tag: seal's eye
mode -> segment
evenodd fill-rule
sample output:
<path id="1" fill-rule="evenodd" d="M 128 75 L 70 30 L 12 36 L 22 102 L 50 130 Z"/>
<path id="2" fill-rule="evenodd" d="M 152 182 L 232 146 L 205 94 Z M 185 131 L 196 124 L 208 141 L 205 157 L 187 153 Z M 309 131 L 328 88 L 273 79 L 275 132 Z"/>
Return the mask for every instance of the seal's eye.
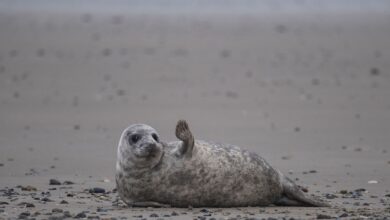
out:
<path id="1" fill-rule="evenodd" d="M 158 138 L 157 134 L 153 133 L 152 135 L 153 139 L 157 142 L 159 142 L 159 138 Z"/>
<path id="2" fill-rule="evenodd" d="M 135 134 L 130 136 L 131 142 L 135 143 L 139 141 L 141 137 L 139 136 L 141 135 Z"/>

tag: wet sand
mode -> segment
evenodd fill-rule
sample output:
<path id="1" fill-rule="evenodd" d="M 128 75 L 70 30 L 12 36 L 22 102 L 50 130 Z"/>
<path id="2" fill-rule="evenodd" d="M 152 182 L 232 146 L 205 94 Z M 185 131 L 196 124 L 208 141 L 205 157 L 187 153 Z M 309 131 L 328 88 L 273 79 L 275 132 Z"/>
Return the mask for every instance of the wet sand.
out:
<path id="1" fill-rule="evenodd" d="M 82 8 L 77 10 L 40 10 L 18 7 L 9 9 L 2 4 L 0 13 L 0 219 L 17 218 L 55 219 L 81 217 L 89 218 L 164 219 L 263 219 L 282 219 L 349 218 L 354 219 L 390 217 L 390 52 L 389 5 L 382 10 L 350 11 L 337 11 L 286 13 L 275 10 L 268 13 L 232 12 L 226 9 L 216 14 L 209 11 L 192 13 L 136 11 L 127 8 L 103 11 Z M 114 176 L 117 141 L 122 130 L 130 124 L 140 122 L 156 127 L 165 141 L 175 140 L 174 129 L 177 120 L 182 118 L 188 121 L 196 138 L 234 144 L 255 152 L 314 194 L 326 199 L 332 204 L 333 208 L 262 207 L 219 209 L 179 209 L 127 208 L 117 199 Z M 103 188 L 105 193 L 89 191 L 95 187 Z M 61 185 L 50 185 L 50 179 L 58 180 Z"/>

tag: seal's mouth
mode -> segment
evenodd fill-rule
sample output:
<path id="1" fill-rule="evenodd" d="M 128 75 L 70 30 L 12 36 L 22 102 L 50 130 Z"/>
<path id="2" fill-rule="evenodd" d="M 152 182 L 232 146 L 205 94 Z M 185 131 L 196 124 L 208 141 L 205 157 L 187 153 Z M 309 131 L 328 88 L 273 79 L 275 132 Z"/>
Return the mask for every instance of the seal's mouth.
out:
<path id="1" fill-rule="evenodd" d="M 140 158 L 146 158 L 144 159 L 154 158 L 160 155 L 161 153 L 161 152 L 160 148 L 156 145 L 145 145 L 147 146 L 142 146 L 142 147 L 139 152 L 139 153 L 135 155 Z"/>

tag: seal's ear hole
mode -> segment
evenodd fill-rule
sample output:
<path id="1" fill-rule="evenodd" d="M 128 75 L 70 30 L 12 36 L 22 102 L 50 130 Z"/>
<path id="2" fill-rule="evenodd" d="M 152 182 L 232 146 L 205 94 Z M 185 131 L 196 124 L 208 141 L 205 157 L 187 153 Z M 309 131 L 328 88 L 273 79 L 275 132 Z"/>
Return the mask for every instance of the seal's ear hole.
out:
<path id="1" fill-rule="evenodd" d="M 153 133 L 152 135 L 153 139 L 157 142 L 159 142 L 159 138 L 158 138 L 157 134 Z"/>
<path id="2" fill-rule="evenodd" d="M 131 135 L 129 139 L 130 139 L 130 142 L 135 143 L 139 141 L 141 137 L 141 136 L 137 134 L 132 134 L 134 135 Z"/>

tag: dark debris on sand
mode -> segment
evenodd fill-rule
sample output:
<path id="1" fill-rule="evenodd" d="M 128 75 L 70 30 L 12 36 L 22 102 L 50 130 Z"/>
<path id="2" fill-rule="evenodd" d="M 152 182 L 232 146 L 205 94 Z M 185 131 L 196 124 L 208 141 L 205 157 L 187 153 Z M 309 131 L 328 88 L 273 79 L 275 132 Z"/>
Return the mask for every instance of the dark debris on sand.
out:
<path id="1" fill-rule="evenodd" d="M 298 207 L 294 208 L 276 207 L 234 208 L 229 209 L 219 208 L 210 208 L 206 207 L 202 208 L 165 209 L 151 208 L 130 208 L 126 206 L 119 200 L 115 189 L 113 190 L 100 187 L 94 187 L 83 190 L 83 185 L 69 181 L 60 182 L 60 180 L 49 181 L 54 184 L 67 185 L 72 184 L 72 189 L 59 187 L 54 191 L 49 191 L 52 185 L 35 187 L 28 185 L 11 188 L 4 188 L 0 189 L 0 219 L 112 219 L 186 219 L 191 218 L 199 220 L 204 219 L 208 220 L 215 219 L 262 219 L 266 220 L 323 219 L 358 219 L 362 218 L 373 219 L 383 219 L 390 214 L 390 208 L 386 209 L 390 204 L 390 195 L 387 191 L 380 196 L 372 195 L 364 188 L 360 188 L 351 190 L 341 189 L 334 193 L 328 192 L 323 194 L 323 197 L 338 207 L 330 208 L 314 208 Z M 376 200 L 385 208 L 379 209 L 374 206 L 372 202 L 366 201 L 367 198 Z M 113 206 L 115 200 L 117 205 Z M 6 212 L 7 218 L 4 218 Z"/>

